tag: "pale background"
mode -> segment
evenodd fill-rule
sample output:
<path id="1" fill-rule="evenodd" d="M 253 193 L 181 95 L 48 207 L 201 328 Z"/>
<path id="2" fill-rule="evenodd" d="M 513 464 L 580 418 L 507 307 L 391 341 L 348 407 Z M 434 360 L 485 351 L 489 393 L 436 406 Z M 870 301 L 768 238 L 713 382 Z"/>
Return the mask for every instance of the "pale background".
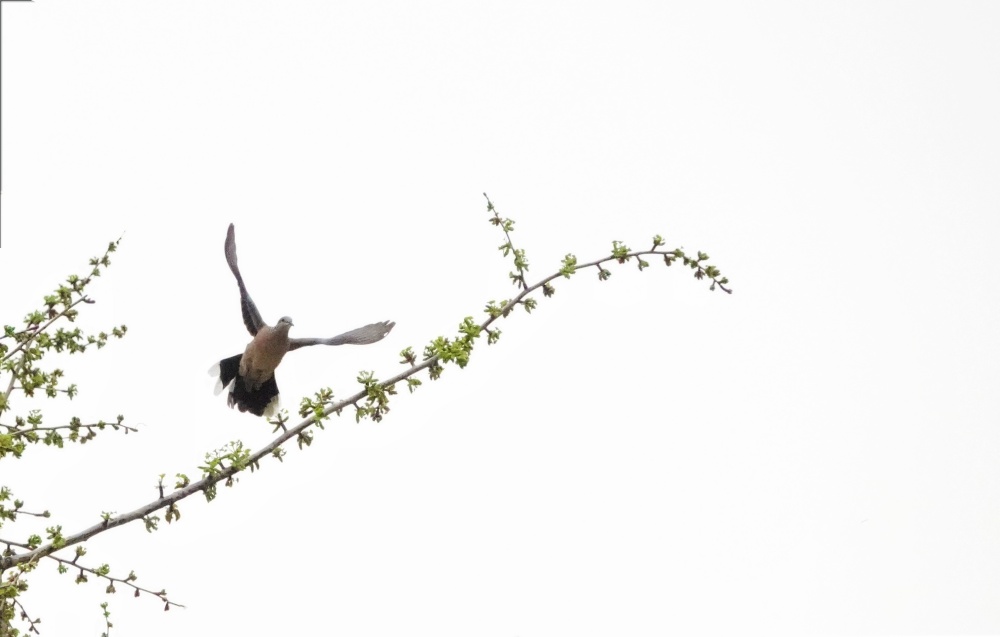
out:
<path id="1" fill-rule="evenodd" d="M 660 232 L 672 247 L 706 251 L 733 283 L 733 296 L 710 291 L 683 269 L 617 267 L 608 283 L 587 272 L 565 283 L 530 316 L 515 313 L 497 346 L 480 345 L 470 365 L 395 401 L 382 424 L 334 420 L 309 449 L 247 476 L 208 506 L 200 495 L 182 503 L 183 520 L 149 536 L 137 523 L 89 542 L 89 565 L 105 563 L 188 606 L 169 612 L 121 587 L 112 600 L 114 635 L 648 635 L 698 633 L 979 633 L 1000 631 L 1000 297 L 996 253 L 1000 230 L 1000 4 L 979 2 L 749 3 L 583 2 L 152 2 L 42 0 L 3 4 L 4 171 L 1 323 L 17 324 L 55 285 L 124 232 L 123 242 L 82 321 L 94 330 L 126 322 L 127 339 L 63 364 L 82 392 L 73 403 L 42 401 L 49 424 L 125 414 L 142 432 L 59 451 L 38 447 L 0 474 L 31 511 L 48 507 L 69 532 L 149 501 L 158 473 L 195 475 L 204 453 L 238 437 L 256 448 L 271 438 L 265 422 L 227 409 L 204 369 L 245 346 L 237 288 L 222 256 L 226 225 L 235 221 L 244 276 L 266 320 L 292 315 L 297 336 L 329 336 L 375 320 L 395 319 L 397 328 L 377 346 L 296 351 L 278 369 L 286 407 L 322 386 L 348 396 L 361 368 L 385 378 L 399 371 L 397 351 L 453 332 L 462 318 L 514 293 L 481 192 L 518 223 L 514 241 L 528 253 L 533 279 L 553 272 L 567 251 L 587 260 L 606 254 L 614 238 L 638 249 Z M 100 635 L 104 583 L 78 586 L 46 563 L 25 601 L 46 635 Z M 39 526 L 29 520 L 1 530 L 19 541 Z"/>

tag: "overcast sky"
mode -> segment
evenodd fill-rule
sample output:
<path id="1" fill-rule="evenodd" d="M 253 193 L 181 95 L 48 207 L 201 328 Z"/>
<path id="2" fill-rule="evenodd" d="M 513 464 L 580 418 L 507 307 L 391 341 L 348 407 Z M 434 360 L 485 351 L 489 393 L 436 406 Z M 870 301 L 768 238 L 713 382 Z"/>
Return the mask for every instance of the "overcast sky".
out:
<path id="1" fill-rule="evenodd" d="M 188 607 L 164 614 L 157 600 L 120 590 L 111 600 L 115 635 L 301 634 L 466 636 L 1000 632 L 1000 298 L 996 252 L 1000 231 L 1000 5 L 985 2 L 745 3 L 669 2 L 148 2 L 39 0 L 3 5 L 3 177 L 0 323 L 16 325 L 55 286 L 120 236 L 123 242 L 80 321 L 92 330 L 127 323 L 126 339 L 61 363 L 81 393 L 73 402 L 16 400 L 2 422 L 39 406 L 50 424 L 125 415 L 138 435 L 103 435 L 83 448 L 35 448 L 0 474 L 29 510 L 49 509 L 67 532 L 92 525 L 103 511 L 127 512 L 153 499 L 158 473 L 197 475 L 204 453 L 238 438 L 256 449 L 272 438 L 266 421 L 228 409 L 204 370 L 246 346 L 236 286 L 222 256 L 226 226 L 235 222 L 243 276 L 266 321 L 292 316 L 294 336 L 330 336 L 376 320 L 397 321 L 386 340 L 366 347 L 312 348 L 288 355 L 276 374 L 286 407 L 324 386 L 349 396 L 359 369 L 395 375 L 401 349 L 454 333 L 462 318 L 514 293 L 482 193 L 517 223 L 513 241 L 527 251 L 532 281 L 556 271 L 566 252 L 588 261 L 607 254 L 614 239 L 639 249 L 659 232 L 672 247 L 708 252 L 736 292 L 711 292 L 682 268 L 617 266 L 606 283 L 591 270 L 556 284 L 556 295 L 504 322 L 498 345 L 479 344 L 470 365 L 395 398 L 383 423 L 333 420 L 304 453 L 292 447 L 284 464 L 268 461 L 208 505 L 200 495 L 181 502 L 182 520 L 150 536 L 136 523 L 88 542 L 90 567 L 104 562 Z M 43 562 L 24 601 L 47 635 L 100 635 L 104 583 L 78 586 Z M 28 519 L 2 528 L 2 537 L 21 541 L 42 526 Z"/>

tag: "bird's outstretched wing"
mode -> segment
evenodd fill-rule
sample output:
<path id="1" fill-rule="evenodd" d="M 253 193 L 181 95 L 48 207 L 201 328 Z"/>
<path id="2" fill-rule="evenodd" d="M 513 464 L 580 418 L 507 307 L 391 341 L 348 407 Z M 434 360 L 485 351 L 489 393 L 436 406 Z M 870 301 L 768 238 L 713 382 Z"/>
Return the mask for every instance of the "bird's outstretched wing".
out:
<path id="1" fill-rule="evenodd" d="M 250 334 L 255 336 L 261 327 L 265 325 L 253 301 L 248 293 L 238 268 L 235 240 L 235 231 L 234 226 L 231 222 L 228 229 L 225 245 L 225 253 L 227 262 L 237 281 L 240 290 L 241 302 L 241 309 L 244 322 Z"/>
<path id="2" fill-rule="evenodd" d="M 367 325 L 331 338 L 324 339 L 314 338 L 290 338 L 288 351 L 292 351 L 301 347 L 317 345 L 369 344 L 374 343 L 382 339 L 391 331 L 395 324 L 392 320 Z"/>

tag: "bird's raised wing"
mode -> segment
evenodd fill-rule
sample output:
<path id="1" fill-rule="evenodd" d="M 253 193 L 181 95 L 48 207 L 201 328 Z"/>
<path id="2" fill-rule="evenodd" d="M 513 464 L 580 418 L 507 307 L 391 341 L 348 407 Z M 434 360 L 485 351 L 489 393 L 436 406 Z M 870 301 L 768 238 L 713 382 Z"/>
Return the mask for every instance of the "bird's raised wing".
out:
<path id="1" fill-rule="evenodd" d="M 324 339 L 312 338 L 290 338 L 288 351 L 292 351 L 301 347 L 317 345 L 369 344 L 374 343 L 382 339 L 391 331 L 395 324 L 392 320 L 367 325 L 331 338 Z"/>
<path id="2" fill-rule="evenodd" d="M 225 253 L 227 262 L 237 281 L 240 290 L 241 302 L 241 309 L 244 322 L 250 334 L 255 336 L 261 327 L 265 325 L 253 301 L 248 293 L 238 268 L 235 240 L 235 231 L 234 226 L 231 222 L 228 229 L 225 245 Z"/>

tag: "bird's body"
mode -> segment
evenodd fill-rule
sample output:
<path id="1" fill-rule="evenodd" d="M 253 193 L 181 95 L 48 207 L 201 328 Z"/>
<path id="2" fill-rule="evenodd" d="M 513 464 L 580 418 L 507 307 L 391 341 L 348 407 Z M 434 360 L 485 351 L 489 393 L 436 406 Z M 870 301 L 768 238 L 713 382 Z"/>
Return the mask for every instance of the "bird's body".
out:
<path id="1" fill-rule="evenodd" d="M 230 224 L 226 237 L 225 250 L 227 262 L 237 281 L 241 296 L 241 309 L 245 325 L 253 338 L 245 348 L 244 353 L 221 360 L 211 371 L 219 376 L 216 393 L 220 393 L 225 388 L 229 388 L 228 405 L 259 416 L 272 414 L 277 406 L 279 393 L 274 375 L 275 370 L 287 352 L 306 346 L 315 345 L 367 344 L 376 342 L 385 337 L 394 326 L 392 321 L 374 323 L 328 339 L 310 338 L 289 338 L 289 330 L 293 324 L 289 317 L 282 317 L 273 327 L 264 323 L 246 288 L 238 268 L 236 253 L 234 225 Z"/>
<path id="2" fill-rule="evenodd" d="M 247 346 L 241 358 L 239 369 L 239 376 L 247 389 L 251 391 L 259 389 L 263 383 L 273 376 L 274 371 L 288 350 L 289 342 L 288 331 L 292 324 L 285 316 L 275 327 L 262 326 L 255 337 Z"/>

